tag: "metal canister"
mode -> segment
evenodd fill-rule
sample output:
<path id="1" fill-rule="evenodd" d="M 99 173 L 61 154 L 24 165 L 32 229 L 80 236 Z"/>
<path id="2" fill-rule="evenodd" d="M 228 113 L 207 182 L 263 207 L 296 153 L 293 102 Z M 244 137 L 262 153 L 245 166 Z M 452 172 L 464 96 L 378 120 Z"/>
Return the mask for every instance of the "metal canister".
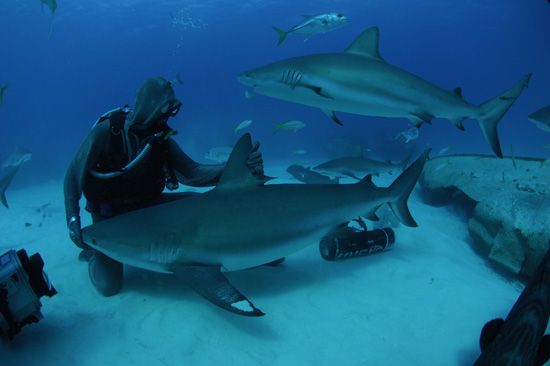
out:
<path id="1" fill-rule="evenodd" d="M 320 252 L 322 257 L 329 261 L 363 256 L 381 252 L 392 246 L 395 241 L 395 232 L 390 228 L 383 228 L 369 231 L 363 230 L 350 230 L 348 227 L 347 231 L 342 231 L 333 235 L 329 235 L 321 240 L 319 246 Z"/>

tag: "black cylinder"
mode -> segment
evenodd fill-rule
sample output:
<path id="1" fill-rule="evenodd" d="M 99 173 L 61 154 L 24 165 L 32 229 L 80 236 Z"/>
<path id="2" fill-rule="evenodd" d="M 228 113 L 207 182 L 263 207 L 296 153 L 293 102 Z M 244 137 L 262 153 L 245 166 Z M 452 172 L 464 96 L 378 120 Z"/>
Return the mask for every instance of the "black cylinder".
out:
<path id="1" fill-rule="evenodd" d="M 383 228 L 370 231 L 348 231 L 341 235 L 334 235 L 325 237 L 320 241 L 319 248 L 322 257 L 327 260 L 336 260 L 362 256 L 378 253 L 391 246 L 395 241 L 395 236 L 394 231 L 390 228 Z"/>

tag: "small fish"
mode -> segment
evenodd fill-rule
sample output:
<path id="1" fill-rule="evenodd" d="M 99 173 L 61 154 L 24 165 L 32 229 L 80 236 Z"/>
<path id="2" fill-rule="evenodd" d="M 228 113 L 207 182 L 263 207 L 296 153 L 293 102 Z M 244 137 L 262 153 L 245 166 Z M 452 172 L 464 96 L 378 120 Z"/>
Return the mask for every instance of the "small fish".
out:
<path id="1" fill-rule="evenodd" d="M 307 152 L 303 149 L 297 149 L 292 152 L 292 155 L 305 155 Z"/>
<path id="2" fill-rule="evenodd" d="M 448 146 L 443 148 L 439 151 L 439 153 L 437 154 L 442 155 L 446 153 L 450 150 L 450 146 Z"/>
<path id="3" fill-rule="evenodd" d="M 277 45 L 278 46 L 282 44 L 286 38 L 288 34 L 293 33 L 300 34 L 306 36 L 305 41 L 307 41 L 311 36 L 328 32 L 342 26 L 348 22 L 348 18 L 339 13 L 327 13 L 314 16 L 304 15 L 304 20 L 287 31 L 285 31 L 274 26 L 272 27 L 279 35 L 279 39 Z"/>
<path id="4" fill-rule="evenodd" d="M 45 5 L 50 9 L 52 17 L 54 15 L 57 8 L 57 4 L 56 0 L 40 0 L 42 7 Z"/>
<path id="5" fill-rule="evenodd" d="M 8 87 L 8 85 L 0 85 L 0 106 L 2 106 L 4 98 L 4 96 L 5 92 Z"/>
<path id="6" fill-rule="evenodd" d="M 204 157 L 209 160 L 215 161 L 221 163 L 223 163 L 227 161 L 232 150 L 232 147 L 224 146 L 220 147 L 214 147 L 210 149 L 205 153 Z"/>
<path id="7" fill-rule="evenodd" d="M 540 109 L 528 116 L 528 120 L 533 123 L 540 129 L 546 132 L 550 132 L 550 106 L 547 106 Z"/>
<path id="8" fill-rule="evenodd" d="M 50 38 L 52 34 L 53 28 L 53 17 L 57 8 L 57 4 L 56 0 L 40 0 L 43 11 L 44 4 L 45 5 L 50 9 L 51 15 L 49 26 L 48 38 Z"/>
<path id="9" fill-rule="evenodd" d="M 247 91 L 246 89 L 244 94 L 246 99 L 253 99 L 258 95 L 256 94 L 255 93 L 248 90 Z"/>
<path id="10" fill-rule="evenodd" d="M 31 160 L 32 156 L 32 152 L 28 149 L 17 147 L 6 159 L 2 164 L 2 168 L 17 167 Z"/>
<path id="11" fill-rule="evenodd" d="M 408 143 L 412 141 L 417 139 L 419 136 L 419 130 L 417 127 L 413 127 L 401 132 L 395 137 L 395 140 L 402 140 L 405 142 L 403 143 Z"/>
<path id="12" fill-rule="evenodd" d="M 305 127 L 307 125 L 303 122 L 298 120 L 291 120 L 286 122 L 277 124 L 275 126 L 274 133 L 275 133 L 282 130 L 289 130 L 295 132 Z"/>
<path id="13" fill-rule="evenodd" d="M 252 120 L 246 119 L 248 120 L 244 120 L 237 125 L 234 129 L 234 132 L 237 133 L 237 132 L 246 128 L 252 124 L 253 122 Z"/>

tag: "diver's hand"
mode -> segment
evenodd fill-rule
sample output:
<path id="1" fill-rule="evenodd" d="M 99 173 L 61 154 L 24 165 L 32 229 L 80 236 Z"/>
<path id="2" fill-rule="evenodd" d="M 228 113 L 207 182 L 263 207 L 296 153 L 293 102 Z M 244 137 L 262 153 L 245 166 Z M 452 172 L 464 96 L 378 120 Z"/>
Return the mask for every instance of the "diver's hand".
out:
<path id="1" fill-rule="evenodd" d="M 254 176 L 259 177 L 264 177 L 263 157 L 259 149 L 260 144 L 257 140 L 253 145 L 247 161 L 247 165 L 251 171 Z"/>
<path id="2" fill-rule="evenodd" d="M 83 241 L 82 239 L 81 226 L 80 217 L 78 216 L 71 216 L 68 220 L 67 224 L 68 226 L 70 239 L 79 247 L 81 248 L 85 248 L 86 246 Z"/>

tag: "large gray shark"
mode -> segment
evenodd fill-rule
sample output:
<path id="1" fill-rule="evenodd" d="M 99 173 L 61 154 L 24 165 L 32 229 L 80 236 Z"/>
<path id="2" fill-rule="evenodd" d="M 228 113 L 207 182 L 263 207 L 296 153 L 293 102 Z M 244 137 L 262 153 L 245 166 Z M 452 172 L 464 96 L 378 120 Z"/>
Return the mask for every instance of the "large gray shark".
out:
<path id="1" fill-rule="evenodd" d="M 123 263 L 158 272 L 174 273 L 202 296 L 222 308 L 241 315 L 256 316 L 264 314 L 228 282 L 222 271 L 234 271 L 259 266 L 286 256 L 320 240 L 327 233 L 339 225 L 361 215 L 373 218 L 376 209 L 387 202 L 401 222 L 408 226 L 418 226 L 407 208 L 407 201 L 423 168 L 429 152 L 427 150 L 387 188 L 376 187 L 368 176 L 357 184 L 345 185 L 264 184 L 266 180 L 258 179 L 251 174 L 245 162 L 252 148 L 250 134 L 244 134 L 234 148 L 218 185 L 210 191 L 187 198 L 124 214 L 94 224 L 83 229 L 83 239 L 91 247 Z"/>
<path id="2" fill-rule="evenodd" d="M 374 117 L 407 117 L 417 128 L 424 122 L 430 123 L 435 117 L 449 119 L 459 129 L 464 130 L 463 121 L 469 118 L 477 120 L 485 138 L 497 156 L 503 157 L 497 132 L 497 125 L 501 119 L 527 85 L 531 75 L 527 74 L 513 87 L 500 95 L 478 106 L 467 103 L 463 98 L 460 87 L 449 92 L 423 79 L 384 61 L 379 52 L 379 31 L 377 27 L 372 27 L 363 32 L 344 52 L 337 53 L 317 54 L 287 59 L 245 72 L 239 76 L 239 81 L 253 88 L 259 94 L 320 108 L 336 122 L 342 124 L 334 112 L 339 111 Z"/>
<path id="3" fill-rule="evenodd" d="M 505 320 L 501 318 L 495 319 L 487 323 L 483 328 L 480 340 L 482 353 L 473 366 L 515 366 L 542 366 L 550 357 L 550 335 L 544 335 L 548 324 L 550 313 L 550 247 L 540 263 L 538 268 L 512 308 Z"/>

